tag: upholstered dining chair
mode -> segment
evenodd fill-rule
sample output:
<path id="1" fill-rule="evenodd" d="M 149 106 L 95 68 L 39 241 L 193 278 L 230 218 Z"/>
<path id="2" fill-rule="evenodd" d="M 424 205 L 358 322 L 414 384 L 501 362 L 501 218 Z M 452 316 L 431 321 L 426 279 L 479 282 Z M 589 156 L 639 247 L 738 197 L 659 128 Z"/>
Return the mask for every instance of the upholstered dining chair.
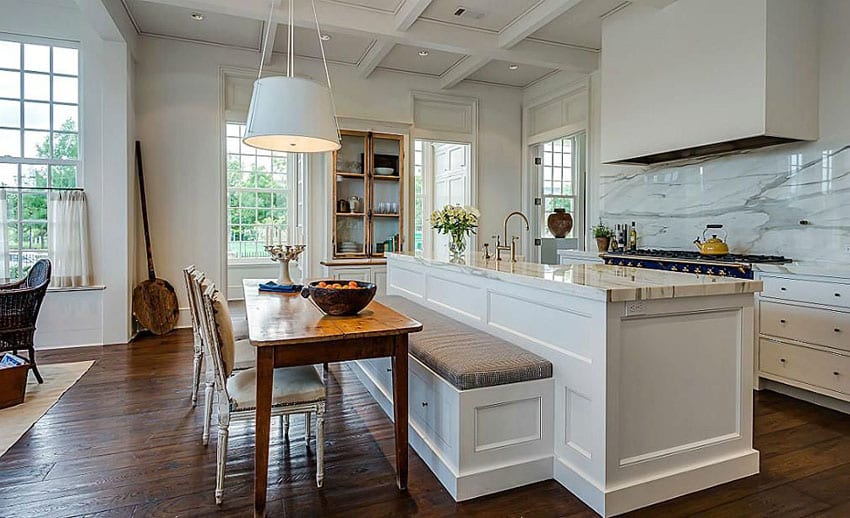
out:
<path id="1" fill-rule="evenodd" d="M 254 420 L 256 412 L 256 368 L 234 371 L 235 353 L 235 342 L 232 337 L 232 325 L 226 299 L 221 292 L 210 282 L 202 296 L 204 324 L 203 329 L 208 358 L 213 367 L 218 406 L 217 470 L 215 496 L 217 505 L 222 502 L 228 444 L 229 426 L 232 421 Z M 287 416 L 294 413 L 306 414 L 309 420 L 312 413 L 316 413 L 316 484 L 321 488 L 323 481 L 324 429 L 324 417 L 326 401 L 326 387 L 316 368 L 310 365 L 275 369 L 273 377 L 272 402 L 271 416 Z M 304 445 L 310 449 L 309 425 Z"/>
<path id="2" fill-rule="evenodd" d="M 18 350 L 27 350 L 29 363 L 38 383 L 43 383 L 43 379 L 37 367 L 34 346 L 34 336 L 36 328 L 36 323 L 40 308 L 50 282 L 51 272 L 51 262 L 47 259 L 40 259 L 31 268 L 27 276 L 15 282 L 0 285 L 0 352 L 10 351 L 17 355 Z"/>
<path id="3" fill-rule="evenodd" d="M 204 343 L 206 336 L 203 330 L 204 321 L 202 297 L 206 287 L 210 284 L 204 273 L 198 270 L 193 270 L 189 277 L 190 284 L 189 288 L 190 304 L 194 304 L 195 317 L 194 321 L 198 327 L 195 345 L 193 383 L 193 406 L 196 405 L 197 392 L 200 381 L 200 372 L 204 363 L 206 367 L 204 421 L 202 443 L 207 446 L 209 442 L 213 405 L 216 394 L 214 390 L 214 375 L 212 362 L 208 360 L 204 361 L 204 357 L 206 350 Z M 242 370 L 254 367 L 256 363 L 256 350 L 246 338 L 239 338 L 234 327 L 233 339 L 234 343 L 234 370 Z"/>
<path id="4" fill-rule="evenodd" d="M 199 391 L 204 349 L 202 341 L 200 325 L 200 305 L 198 296 L 193 286 L 193 276 L 197 274 L 202 278 L 206 275 L 191 264 L 183 269 L 184 282 L 186 287 L 189 304 L 189 310 L 193 333 L 193 346 L 194 350 L 193 373 L 193 380 L 191 401 L 194 408 L 197 404 L 198 394 Z M 236 340 L 244 340 L 248 338 L 247 327 L 247 321 L 242 319 L 234 323 L 234 335 Z"/>

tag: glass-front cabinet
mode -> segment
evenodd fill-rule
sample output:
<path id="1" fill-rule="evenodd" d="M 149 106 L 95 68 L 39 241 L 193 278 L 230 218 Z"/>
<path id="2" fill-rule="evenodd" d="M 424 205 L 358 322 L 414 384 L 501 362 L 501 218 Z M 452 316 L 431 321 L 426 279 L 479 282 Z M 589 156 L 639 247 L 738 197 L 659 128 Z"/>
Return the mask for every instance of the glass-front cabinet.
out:
<path id="1" fill-rule="evenodd" d="M 402 246 L 403 196 L 404 157 L 403 136 L 399 135 L 341 130 L 342 147 L 334 153 L 333 184 L 333 235 L 332 246 L 334 259 L 358 259 L 383 257 L 384 252 L 400 250 Z"/>

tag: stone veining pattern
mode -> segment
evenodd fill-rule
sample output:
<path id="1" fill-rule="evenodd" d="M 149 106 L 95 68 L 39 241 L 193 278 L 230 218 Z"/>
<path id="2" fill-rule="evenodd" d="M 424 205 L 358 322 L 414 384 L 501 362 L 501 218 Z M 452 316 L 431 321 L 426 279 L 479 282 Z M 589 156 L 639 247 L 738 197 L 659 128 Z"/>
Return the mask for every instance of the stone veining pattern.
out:
<path id="1" fill-rule="evenodd" d="M 640 235 L 640 247 L 647 248 L 687 249 L 708 223 L 722 223 L 729 234 L 728 242 L 733 253 L 781 255 L 800 261 L 821 261 L 829 263 L 849 263 L 850 255 L 845 249 L 850 246 L 850 147 L 847 143 L 818 141 L 813 143 L 794 144 L 703 160 L 682 165 L 639 168 L 606 168 L 600 179 L 600 214 L 607 224 L 636 221 Z"/>

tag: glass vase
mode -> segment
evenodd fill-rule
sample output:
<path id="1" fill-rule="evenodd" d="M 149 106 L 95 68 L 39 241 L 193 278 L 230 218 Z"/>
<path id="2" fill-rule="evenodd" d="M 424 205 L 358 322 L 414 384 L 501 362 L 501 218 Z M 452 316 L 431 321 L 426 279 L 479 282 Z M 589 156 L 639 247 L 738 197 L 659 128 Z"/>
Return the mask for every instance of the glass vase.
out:
<path id="1" fill-rule="evenodd" d="M 467 245 L 466 241 L 466 237 L 464 233 L 450 233 L 449 249 L 451 262 L 463 262 Z"/>

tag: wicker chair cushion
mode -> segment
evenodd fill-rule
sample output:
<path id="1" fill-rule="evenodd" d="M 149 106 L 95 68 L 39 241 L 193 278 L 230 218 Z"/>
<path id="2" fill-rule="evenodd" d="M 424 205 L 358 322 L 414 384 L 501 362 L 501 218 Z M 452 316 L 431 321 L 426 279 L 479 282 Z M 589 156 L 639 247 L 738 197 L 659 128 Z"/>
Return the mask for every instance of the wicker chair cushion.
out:
<path id="1" fill-rule="evenodd" d="M 272 396 L 272 405 L 276 406 L 315 402 L 325 398 L 325 388 L 321 377 L 312 365 L 295 367 L 279 368 L 274 369 Z M 252 368 L 238 372 L 227 380 L 227 390 L 231 400 L 231 411 L 238 411 L 256 409 L 256 370 Z"/>
<path id="2" fill-rule="evenodd" d="M 423 324 L 423 332 L 409 335 L 409 351 L 414 357 L 457 388 L 463 390 L 500 385 L 552 377 L 552 365 L 549 361 L 508 342 L 466 325 L 398 296 L 384 296 L 380 301 L 388 306 L 417 320 Z"/>
<path id="3" fill-rule="evenodd" d="M 236 347 L 235 343 L 233 326 L 226 298 L 221 291 L 216 290 L 213 300 L 213 312 L 219 339 L 224 370 L 224 375 L 229 376 L 235 368 L 235 351 Z"/>

